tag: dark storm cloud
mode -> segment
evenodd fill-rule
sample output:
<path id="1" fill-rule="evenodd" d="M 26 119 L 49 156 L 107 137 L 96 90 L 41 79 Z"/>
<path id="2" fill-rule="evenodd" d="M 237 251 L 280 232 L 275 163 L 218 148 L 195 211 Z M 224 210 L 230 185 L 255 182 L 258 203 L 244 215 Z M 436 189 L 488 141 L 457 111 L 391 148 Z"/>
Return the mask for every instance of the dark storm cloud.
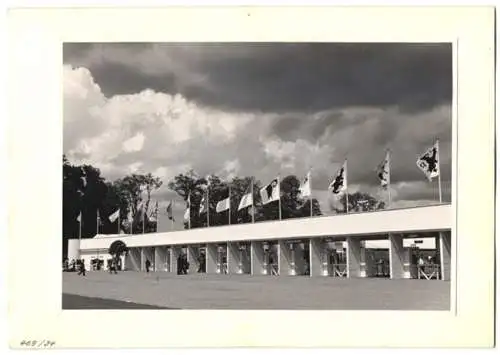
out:
<path id="1" fill-rule="evenodd" d="M 148 89 L 174 94 L 179 93 L 191 100 L 210 106 L 239 111 L 304 112 L 314 112 L 334 107 L 357 106 L 385 106 L 396 105 L 406 111 L 421 111 L 442 103 L 452 101 L 452 59 L 451 44 L 379 44 L 371 43 L 359 44 L 309 43 L 299 44 L 269 43 L 261 44 L 235 43 L 231 44 L 109 44 L 96 46 L 85 44 L 64 44 L 64 63 L 84 66 L 90 69 L 105 95 L 129 94 Z M 167 65 L 169 57 L 179 63 L 185 63 L 185 70 Z M 202 82 L 186 80 L 185 76 L 192 74 L 203 76 L 206 80 Z M 148 56 L 157 56 L 162 59 L 151 63 Z M 145 52 L 144 56 L 135 56 L 140 51 Z"/>

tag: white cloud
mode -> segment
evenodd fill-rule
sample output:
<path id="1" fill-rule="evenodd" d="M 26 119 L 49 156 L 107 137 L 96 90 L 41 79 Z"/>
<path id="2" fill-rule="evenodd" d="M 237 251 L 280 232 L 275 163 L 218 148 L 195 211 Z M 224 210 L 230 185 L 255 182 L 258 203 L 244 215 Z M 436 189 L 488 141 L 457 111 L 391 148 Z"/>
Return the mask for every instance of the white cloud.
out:
<path id="1" fill-rule="evenodd" d="M 71 162 L 92 164 L 100 169 L 105 178 L 112 180 L 133 172 L 140 173 L 151 172 L 162 179 L 164 183 L 157 195 L 173 197 L 167 186 L 169 179 L 192 168 L 202 175 L 215 172 L 223 178 L 237 175 L 248 176 L 253 175 L 263 182 L 267 182 L 279 173 L 283 176 L 294 174 L 301 178 L 312 166 L 313 170 L 312 181 L 314 190 L 324 211 L 328 211 L 328 194 L 326 188 L 345 156 L 349 152 L 349 172 L 373 170 L 378 161 L 373 160 L 374 152 L 366 151 L 377 145 L 380 135 L 387 134 L 384 124 L 399 127 L 394 133 L 393 142 L 401 148 L 393 162 L 395 168 L 403 164 L 414 164 L 414 152 L 405 149 L 409 142 L 420 142 L 429 139 L 429 132 L 425 128 L 437 120 L 443 132 L 449 112 L 448 108 L 439 108 L 411 119 L 405 118 L 404 124 L 396 124 L 402 119 L 400 113 L 381 110 L 352 108 L 343 110 L 344 120 L 348 120 L 350 124 L 341 123 L 340 127 L 327 128 L 316 143 L 303 139 L 287 141 L 269 133 L 274 120 L 280 116 L 276 114 L 261 113 L 225 112 L 201 106 L 187 100 L 180 95 L 171 95 L 147 90 L 134 94 L 105 97 L 87 69 L 64 66 L 64 151 Z M 418 199 L 433 199 L 433 187 L 424 181 L 419 182 L 394 184 L 391 191 L 393 200 L 408 201 Z M 383 199 L 385 195 L 378 187 L 350 184 L 349 191 L 363 190 Z M 314 113 L 303 120 L 317 118 Z"/>
<path id="2" fill-rule="evenodd" d="M 123 141 L 122 147 L 125 152 L 129 152 L 140 151 L 144 145 L 144 141 L 145 137 L 143 133 L 140 132 L 136 134 L 136 135 L 129 139 L 124 142 Z"/>

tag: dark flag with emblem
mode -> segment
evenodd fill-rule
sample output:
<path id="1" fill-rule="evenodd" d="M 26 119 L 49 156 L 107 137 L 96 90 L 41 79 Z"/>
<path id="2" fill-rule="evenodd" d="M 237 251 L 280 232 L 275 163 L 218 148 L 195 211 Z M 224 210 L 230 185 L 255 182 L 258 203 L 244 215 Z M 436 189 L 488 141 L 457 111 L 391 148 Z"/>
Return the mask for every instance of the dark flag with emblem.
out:
<path id="1" fill-rule="evenodd" d="M 388 150 L 384 159 L 378 166 L 376 170 L 381 186 L 385 189 L 387 188 L 390 183 L 390 154 Z"/>
<path id="2" fill-rule="evenodd" d="M 344 162 L 344 163 L 337 173 L 336 176 L 329 186 L 329 190 L 335 195 L 337 195 L 347 190 L 347 161 Z"/>
<path id="3" fill-rule="evenodd" d="M 174 202 L 170 201 L 168 206 L 166 208 L 166 213 L 169 220 L 174 221 L 175 221 L 173 215 L 173 203 Z"/>
<path id="4" fill-rule="evenodd" d="M 279 178 L 274 178 L 268 185 L 264 187 L 260 190 L 260 194 L 262 202 L 262 204 L 267 204 L 271 202 L 276 201 L 280 199 L 280 193 Z"/>
<path id="5" fill-rule="evenodd" d="M 427 177 L 430 182 L 434 178 L 439 176 L 440 172 L 439 163 L 439 143 L 437 140 L 436 143 L 418 158 L 416 163 L 419 168 Z"/>

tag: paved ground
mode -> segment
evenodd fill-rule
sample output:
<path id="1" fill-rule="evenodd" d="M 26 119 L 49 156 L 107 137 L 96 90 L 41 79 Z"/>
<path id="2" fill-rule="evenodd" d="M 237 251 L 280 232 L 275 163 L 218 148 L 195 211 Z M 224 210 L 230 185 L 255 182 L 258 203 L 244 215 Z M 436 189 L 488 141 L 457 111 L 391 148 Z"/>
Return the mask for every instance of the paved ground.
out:
<path id="1" fill-rule="evenodd" d="M 117 303 L 109 302 L 113 300 L 128 302 L 129 309 L 135 302 L 137 309 L 149 305 L 165 308 L 190 309 L 297 309 L 366 310 L 448 310 L 450 306 L 450 283 L 442 281 L 371 279 L 341 279 L 329 277 L 283 277 L 240 275 L 210 275 L 198 274 L 178 276 L 167 273 L 149 273 L 129 272 L 110 274 L 106 272 L 89 272 L 85 278 L 74 273 L 63 273 L 63 292 L 67 300 L 63 304 L 63 309 L 92 308 L 87 303 L 98 308 L 123 308 Z M 71 295 L 77 295 L 93 298 L 92 300 L 78 299 Z"/>

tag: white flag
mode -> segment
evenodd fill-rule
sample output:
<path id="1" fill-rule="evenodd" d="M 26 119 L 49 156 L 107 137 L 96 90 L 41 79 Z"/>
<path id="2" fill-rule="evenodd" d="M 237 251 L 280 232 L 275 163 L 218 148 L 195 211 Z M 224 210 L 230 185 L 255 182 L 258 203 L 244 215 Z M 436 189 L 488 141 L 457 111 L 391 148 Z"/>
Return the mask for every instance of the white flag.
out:
<path id="1" fill-rule="evenodd" d="M 280 189 L 279 178 L 275 178 L 275 179 L 271 181 L 271 183 L 261 189 L 260 192 L 261 199 L 263 204 L 266 204 L 280 199 Z"/>
<path id="2" fill-rule="evenodd" d="M 310 175 L 312 173 L 308 172 L 304 180 L 300 186 L 299 189 L 300 195 L 302 198 L 309 197 L 311 196 L 311 192 Z"/>
<path id="3" fill-rule="evenodd" d="M 223 200 L 218 202 L 216 208 L 216 212 L 219 213 L 229 209 L 230 207 L 230 201 L 229 197 Z"/>
<path id="4" fill-rule="evenodd" d="M 390 154 L 388 150 L 384 159 L 379 165 L 377 168 L 377 175 L 380 181 L 380 183 L 383 188 L 387 188 L 387 187 L 390 183 Z"/>
<path id="5" fill-rule="evenodd" d="M 253 197 L 251 192 L 249 192 L 242 196 L 242 197 L 239 204 L 238 210 L 240 210 L 249 206 L 252 206 L 253 204 Z"/>
<path id="6" fill-rule="evenodd" d="M 190 219 L 190 195 L 189 195 L 187 200 L 185 213 L 184 214 L 184 219 L 185 221 L 189 221 Z"/>
<path id="7" fill-rule="evenodd" d="M 115 222 L 118 218 L 120 213 L 120 209 L 119 209 L 116 211 L 108 217 L 108 218 L 111 223 Z"/>
<path id="8" fill-rule="evenodd" d="M 424 173 L 430 181 L 434 178 L 439 176 L 440 172 L 439 161 L 439 145 L 437 141 L 437 142 L 417 159 L 417 165 Z"/>
<path id="9" fill-rule="evenodd" d="M 206 196 L 208 193 L 208 189 L 207 191 L 203 193 L 202 199 L 200 203 L 199 215 L 200 214 L 204 214 L 202 213 L 206 212 L 207 206 L 207 201 Z"/>
<path id="10" fill-rule="evenodd" d="M 337 173 L 336 176 L 329 186 L 329 191 L 330 189 L 332 193 L 336 195 L 341 193 L 347 189 L 347 161 L 344 162 L 344 163 Z"/>
<path id="11" fill-rule="evenodd" d="M 81 211 L 77 218 L 77 221 L 80 222 L 81 222 L 82 215 Z"/>

